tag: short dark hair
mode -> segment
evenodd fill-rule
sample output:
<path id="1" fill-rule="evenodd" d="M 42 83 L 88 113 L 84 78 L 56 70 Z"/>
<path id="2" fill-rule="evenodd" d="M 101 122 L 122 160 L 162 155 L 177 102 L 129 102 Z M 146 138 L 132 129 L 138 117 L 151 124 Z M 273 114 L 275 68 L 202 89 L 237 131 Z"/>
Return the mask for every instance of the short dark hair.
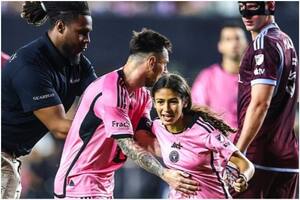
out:
<path id="1" fill-rule="evenodd" d="M 239 28 L 243 29 L 244 26 L 243 25 L 240 20 L 227 20 L 229 21 L 224 21 L 221 25 L 220 30 L 222 30 L 224 28 Z"/>
<path id="2" fill-rule="evenodd" d="M 225 22 L 221 24 L 219 31 L 220 29 L 219 37 L 221 40 L 221 34 L 223 29 L 226 28 L 239 28 L 245 32 L 244 26 L 242 25 L 240 21 L 232 20 L 228 21 L 225 21 Z"/>
<path id="3" fill-rule="evenodd" d="M 91 15 L 87 2 L 83 1 L 69 1 L 71 2 L 65 1 L 25 1 L 21 15 L 21 17 L 25 19 L 28 23 L 37 26 L 42 25 L 49 17 L 50 23 L 53 28 L 57 20 L 61 20 L 66 23 L 67 23 L 78 17 L 78 15 Z"/>
<path id="4" fill-rule="evenodd" d="M 148 53 L 152 52 L 157 53 L 161 53 L 163 52 L 163 48 L 166 48 L 170 53 L 172 49 L 172 45 L 169 39 L 163 35 L 150 29 L 144 28 L 139 32 L 133 31 L 133 35 L 131 41 L 130 39 L 129 48 L 129 53 L 130 55 L 138 53 Z"/>

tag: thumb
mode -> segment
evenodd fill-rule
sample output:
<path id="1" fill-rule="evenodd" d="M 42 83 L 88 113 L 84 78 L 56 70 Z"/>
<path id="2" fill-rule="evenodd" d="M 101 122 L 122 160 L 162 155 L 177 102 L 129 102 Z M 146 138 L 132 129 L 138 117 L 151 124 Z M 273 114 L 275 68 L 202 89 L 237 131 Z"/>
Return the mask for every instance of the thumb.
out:
<path id="1" fill-rule="evenodd" d="M 180 174 L 185 177 L 187 178 L 191 177 L 189 176 L 191 175 L 185 172 L 180 171 Z"/>
<path id="2" fill-rule="evenodd" d="M 234 182 L 239 183 L 241 183 L 245 180 L 243 178 L 239 178 Z"/>

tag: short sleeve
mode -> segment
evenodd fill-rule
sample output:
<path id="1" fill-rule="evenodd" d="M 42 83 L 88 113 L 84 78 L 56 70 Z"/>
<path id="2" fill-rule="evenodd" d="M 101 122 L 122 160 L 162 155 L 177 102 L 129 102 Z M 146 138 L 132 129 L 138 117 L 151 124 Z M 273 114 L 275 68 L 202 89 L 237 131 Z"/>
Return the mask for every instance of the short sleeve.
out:
<path id="1" fill-rule="evenodd" d="M 58 95 L 53 86 L 50 73 L 43 68 L 39 66 L 29 63 L 25 63 L 23 68 L 17 73 L 13 76 L 12 83 L 14 88 L 17 94 L 20 99 L 24 112 L 34 111 L 39 109 L 57 105 L 62 103 Z"/>
<path id="2" fill-rule="evenodd" d="M 133 127 L 129 115 L 129 109 L 130 101 L 128 93 L 125 87 L 122 87 L 119 83 L 118 79 L 114 76 L 111 75 L 110 77 L 106 77 L 102 83 L 103 89 L 101 98 L 99 98 L 95 104 L 94 111 L 99 118 L 101 118 L 104 124 L 105 130 L 107 137 L 119 138 L 128 137 L 133 137 Z"/>
<path id="3" fill-rule="evenodd" d="M 276 85 L 277 78 L 278 74 L 278 69 L 280 66 L 280 62 L 281 58 L 280 57 L 279 50 L 273 42 L 267 37 L 262 37 L 264 38 L 257 38 L 254 42 L 254 56 L 252 61 L 253 69 L 253 78 L 251 82 L 251 86 L 258 83 L 272 85 Z"/>
<path id="4" fill-rule="evenodd" d="M 228 138 L 218 131 L 215 131 L 211 133 L 208 136 L 205 144 L 207 148 L 215 152 L 220 154 L 221 158 L 222 156 L 227 163 L 233 153 L 238 150 L 234 145 Z"/>
<path id="5" fill-rule="evenodd" d="M 128 115 L 128 111 L 125 109 L 104 105 L 103 108 L 104 113 L 103 118 L 104 127 L 108 137 L 112 137 L 117 139 L 119 138 L 132 137 L 134 132 L 132 126 L 131 121 Z"/>

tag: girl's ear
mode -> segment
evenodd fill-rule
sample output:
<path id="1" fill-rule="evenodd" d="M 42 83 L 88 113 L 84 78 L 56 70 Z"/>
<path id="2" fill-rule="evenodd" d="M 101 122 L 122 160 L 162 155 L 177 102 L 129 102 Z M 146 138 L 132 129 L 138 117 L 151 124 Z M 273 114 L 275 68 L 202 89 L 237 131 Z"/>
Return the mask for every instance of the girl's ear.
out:
<path id="1" fill-rule="evenodd" d="M 187 108 L 188 104 L 188 100 L 185 98 L 183 101 L 183 107 L 186 108 Z"/>

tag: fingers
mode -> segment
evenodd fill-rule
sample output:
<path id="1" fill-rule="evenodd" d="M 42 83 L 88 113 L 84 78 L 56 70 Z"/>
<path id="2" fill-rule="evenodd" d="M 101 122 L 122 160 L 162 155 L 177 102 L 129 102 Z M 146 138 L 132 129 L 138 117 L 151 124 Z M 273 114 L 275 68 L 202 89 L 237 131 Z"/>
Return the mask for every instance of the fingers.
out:
<path id="1" fill-rule="evenodd" d="M 198 190 L 190 190 L 192 189 L 188 187 L 190 186 L 179 185 L 176 189 L 176 190 L 181 192 L 185 195 L 189 196 L 190 195 L 195 195 L 198 193 L 196 191 Z"/>
<path id="2" fill-rule="evenodd" d="M 243 178 L 239 178 L 233 183 L 233 187 L 236 192 L 242 192 L 246 190 L 248 186 L 248 184 Z"/>
<path id="3" fill-rule="evenodd" d="M 188 178 L 191 176 L 191 175 L 185 172 L 180 171 L 180 174 L 185 177 Z"/>
<path id="4" fill-rule="evenodd" d="M 164 172 L 164 174 L 163 178 L 170 186 L 176 190 L 181 192 L 186 195 L 195 195 L 196 193 L 199 189 L 199 183 L 191 178 L 191 175 L 187 173 L 181 171 L 175 170 L 166 169 Z"/>
<path id="5" fill-rule="evenodd" d="M 189 178 L 182 178 L 178 181 L 180 181 L 180 183 L 188 186 L 194 186 L 192 187 L 196 186 L 199 186 L 199 183 L 196 181 Z"/>
<path id="6" fill-rule="evenodd" d="M 193 180 L 189 178 L 180 178 L 178 185 L 175 189 L 187 195 L 196 195 L 197 191 L 199 191 L 199 184 L 198 182 Z M 188 176 L 190 176 L 189 174 Z"/>
<path id="7" fill-rule="evenodd" d="M 190 191 L 195 191 L 199 190 L 198 184 L 196 181 L 196 184 L 192 185 L 193 184 L 189 184 L 183 183 L 181 182 L 178 186 L 181 188 L 186 189 Z"/>

